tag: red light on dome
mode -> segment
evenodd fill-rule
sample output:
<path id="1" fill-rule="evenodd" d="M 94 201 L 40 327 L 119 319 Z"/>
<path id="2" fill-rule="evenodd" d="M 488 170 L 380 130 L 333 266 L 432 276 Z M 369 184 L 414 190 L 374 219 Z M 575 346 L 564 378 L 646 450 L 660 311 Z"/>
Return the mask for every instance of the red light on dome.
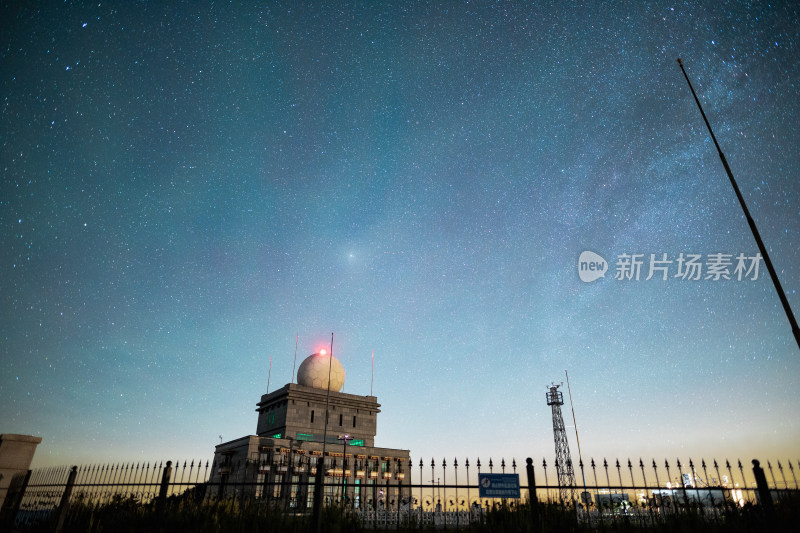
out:
<path id="1" fill-rule="evenodd" d="M 321 354 L 319 355 L 325 356 L 323 355 L 327 355 L 327 350 L 323 348 L 324 349 L 321 349 L 319 353 Z"/>

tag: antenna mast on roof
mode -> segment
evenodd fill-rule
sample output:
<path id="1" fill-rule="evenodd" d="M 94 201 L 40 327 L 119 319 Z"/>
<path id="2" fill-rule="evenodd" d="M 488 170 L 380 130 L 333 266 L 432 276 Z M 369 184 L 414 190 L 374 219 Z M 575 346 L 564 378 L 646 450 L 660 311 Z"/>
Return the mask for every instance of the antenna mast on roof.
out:
<path id="1" fill-rule="evenodd" d="M 272 356 L 271 354 L 270 356 L 269 368 L 268 377 L 267 390 L 267 394 L 269 393 L 269 389 L 271 376 Z"/>
<path id="2" fill-rule="evenodd" d="M 296 338 L 296 345 L 294 357 L 293 367 L 291 383 L 294 383 L 295 370 L 296 364 L 296 358 L 299 340 L 299 333 L 298 331 Z"/>
<path id="3" fill-rule="evenodd" d="M 315 503 L 313 507 L 312 519 L 312 523 L 315 524 L 316 531 L 322 531 L 322 514 L 320 511 L 322 505 L 317 503 L 322 501 L 326 473 L 325 470 L 325 462 L 327 438 L 328 415 L 330 392 L 330 383 L 333 355 L 333 331 L 331 337 L 329 360 L 329 370 L 324 419 L 324 426 L 322 448 L 322 455 L 317 458 L 317 476 L 321 482 L 315 482 L 314 487 L 314 499 Z M 343 459 L 343 468 L 344 466 L 344 456 Z"/>

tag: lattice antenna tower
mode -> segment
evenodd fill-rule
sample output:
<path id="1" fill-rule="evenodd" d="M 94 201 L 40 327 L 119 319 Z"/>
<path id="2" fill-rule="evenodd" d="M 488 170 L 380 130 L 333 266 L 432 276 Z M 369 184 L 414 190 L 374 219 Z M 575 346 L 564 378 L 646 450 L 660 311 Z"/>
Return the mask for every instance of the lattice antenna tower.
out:
<path id="1" fill-rule="evenodd" d="M 556 384 L 552 383 L 546 395 L 547 403 L 552 409 L 553 428 L 556 456 L 557 474 L 560 491 L 560 501 L 571 502 L 575 500 L 575 482 L 574 471 L 565 428 L 560 406 L 563 405 L 563 394 L 557 389 L 563 384 Z"/>

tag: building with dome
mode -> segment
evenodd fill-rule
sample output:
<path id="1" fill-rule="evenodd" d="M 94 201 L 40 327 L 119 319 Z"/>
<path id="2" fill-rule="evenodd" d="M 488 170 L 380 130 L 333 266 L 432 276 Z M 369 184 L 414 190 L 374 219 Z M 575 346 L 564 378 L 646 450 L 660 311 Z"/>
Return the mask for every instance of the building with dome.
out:
<path id="1" fill-rule="evenodd" d="M 217 490 L 218 495 L 245 495 L 282 501 L 287 508 L 311 509 L 318 459 L 323 456 L 325 467 L 325 497 L 328 502 L 345 501 L 357 507 L 396 508 L 408 503 L 411 493 L 410 488 L 402 485 L 410 483 L 409 450 L 375 447 L 377 420 L 380 407 L 376 397 L 342 393 L 346 373 L 339 360 L 323 351 L 307 356 L 298 369 L 297 383 L 290 383 L 277 390 L 263 395 L 256 405 L 258 414 L 256 434 L 242 437 L 216 446 L 213 471 L 210 478 L 211 490 Z M 330 374 L 330 391 L 327 383 Z"/>

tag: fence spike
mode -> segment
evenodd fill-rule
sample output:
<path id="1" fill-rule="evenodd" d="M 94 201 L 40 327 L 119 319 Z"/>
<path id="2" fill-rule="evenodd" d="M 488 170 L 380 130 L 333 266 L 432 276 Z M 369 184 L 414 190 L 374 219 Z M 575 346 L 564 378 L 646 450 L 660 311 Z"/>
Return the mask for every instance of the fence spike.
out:
<path id="1" fill-rule="evenodd" d="M 791 474 L 795 484 L 795 489 L 799 488 L 798 487 L 798 482 L 795 476 L 794 469 L 791 460 L 789 460 L 788 463 L 789 468 L 791 472 Z"/>
<path id="2" fill-rule="evenodd" d="M 714 459 L 714 461 L 713 465 L 717 474 L 718 482 L 719 485 L 722 486 L 722 477 L 720 473 L 718 464 L 716 459 Z M 726 503 L 726 509 L 727 507 L 727 501 Z"/>
<path id="3" fill-rule="evenodd" d="M 652 464 L 656 481 L 656 486 L 660 488 L 660 483 L 657 470 L 657 465 L 654 458 L 652 458 Z"/>

